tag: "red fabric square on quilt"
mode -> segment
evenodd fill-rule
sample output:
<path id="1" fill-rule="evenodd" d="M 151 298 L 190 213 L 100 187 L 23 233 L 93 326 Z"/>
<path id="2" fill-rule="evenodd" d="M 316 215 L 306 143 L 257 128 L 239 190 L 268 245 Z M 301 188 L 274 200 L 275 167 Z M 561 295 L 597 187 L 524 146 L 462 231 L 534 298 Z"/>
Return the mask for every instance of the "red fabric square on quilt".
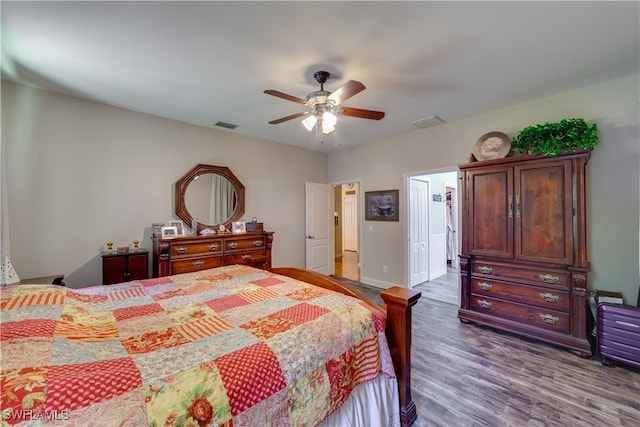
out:
<path id="1" fill-rule="evenodd" d="M 322 307 L 304 303 L 301 303 L 278 312 L 276 314 L 281 317 L 288 319 L 299 325 L 306 323 L 319 317 L 330 311 Z"/>
<path id="2" fill-rule="evenodd" d="M 288 319 L 277 314 L 273 314 L 241 325 L 241 327 L 260 339 L 265 340 L 273 337 L 297 326 L 297 324 Z"/>
<path id="3" fill-rule="evenodd" d="M 141 354 L 156 351 L 161 349 L 174 347 L 188 343 L 190 340 L 183 336 L 177 327 L 173 327 L 168 328 L 156 331 L 152 331 L 139 335 L 134 336 L 121 340 L 121 343 L 129 354 Z"/>
<path id="4" fill-rule="evenodd" d="M 157 303 L 152 303 L 150 304 L 127 307 L 115 309 L 113 313 L 117 321 L 121 321 L 133 318 L 147 315 L 164 311 L 163 307 Z"/>
<path id="5" fill-rule="evenodd" d="M 265 343 L 258 343 L 217 358 L 215 363 L 219 370 L 230 404 L 232 415 L 235 416 L 275 393 L 285 388 L 286 383 L 277 358 L 270 348 Z"/>
<path id="6" fill-rule="evenodd" d="M 286 282 L 278 278 L 274 277 L 267 277 L 269 278 L 260 279 L 253 281 L 249 282 L 251 283 L 261 287 L 266 287 L 278 285 Z"/>
<path id="7" fill-rule="evenodd" d="M 44 408 L 44 400 L 47 389 L 47 374 L 48 368 L 44 367 L 39 368 L 33 367 L 28 367 L 21 369 L 15 369 L 3 371 L 0 377 L 0 390 L 2 390 L 0 404 L 3 411 L 2 420 L 12 425 L 24 421 L 30 421 L 30 412 L 22 412 L 21 409 L 31 410 L 33 413 L 42 412 Z"/>
<path id="8" fill-rule="evenodd" d="M 1 341 L 17 338 L 42 337 L 53 337 L 58 321 L 47 319 L 32 319 L 13 322 L 9 322 L 3 323 L 0 329 L 0 339 Z"/>
<path id="9" fill-rule="evenodd" d="M 45 404 L 46 410 L 72 410 L 88 406 L 92 403 L 104 401 L 140 387 L 142 383 L 139 371 L 130 357 L 104 361 L 71 365 L 49 366 L 47 385 L 47 392 Z"/>
<path id="10" fill-rule="evenodd" d="M 241 297 L 237 295 L 231 295 L 211 300 L 204 303 L 215 311 L 219 313 L 234 308 L 243 306 L 249 304 L 249 302 Z"/>

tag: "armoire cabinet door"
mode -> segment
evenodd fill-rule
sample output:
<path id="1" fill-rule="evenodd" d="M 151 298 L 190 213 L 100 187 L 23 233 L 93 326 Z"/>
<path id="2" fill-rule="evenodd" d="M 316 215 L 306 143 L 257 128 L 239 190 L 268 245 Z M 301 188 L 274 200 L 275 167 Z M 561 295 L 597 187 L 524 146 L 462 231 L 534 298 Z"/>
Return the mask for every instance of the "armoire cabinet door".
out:
<path id="1" fill-rule="evenodd" d="M 470 220 L 466 224 L 466 235 L 468 240 L 469 253 L 479 256 L 486 256 L 513 259 L 513 167 L 496 167 L 468 171 L 466 185 Z"/>
<path id="2" fill-rule="evenodd" d="M 573 209 L 572 178 L 571 161 L 560 161 L 514 166 L 515 184 L 515 259 L 526 261 L 560 264 L 573 264 Z"/>

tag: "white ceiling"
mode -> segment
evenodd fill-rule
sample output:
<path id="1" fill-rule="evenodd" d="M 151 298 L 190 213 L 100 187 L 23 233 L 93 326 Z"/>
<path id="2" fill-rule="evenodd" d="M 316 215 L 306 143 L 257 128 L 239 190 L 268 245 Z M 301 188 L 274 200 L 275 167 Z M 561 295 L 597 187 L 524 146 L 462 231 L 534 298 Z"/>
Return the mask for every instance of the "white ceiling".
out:
<path id="1" fill-rule="evenodd" d="M 239 125 L 230 132 L 326 152 L 417 129 L 410 123 L 433 115 L 451 121 L 639 71 L 640 31 L 639 2 L 478 2 L 238 2 L 0 2 L 2 31 L 2 78 L 142 112 L 209 127 L 220 121 Z M 266 122 L 304 110 L 302 105 L 264 94 L 264 89 L 273 89 L 301 98 L 319 88 L 312 75 L 320 69 L 333 74 L 324 87 L 331 92 L 350 79 L 361 81 L 368 88 L 345 102 L 346 106 L 383 111 L 387 116 L 380 121 L 340 116 L 336 131 L 321 142 L 305 130 L 298 119 L 272 126 Z"/>

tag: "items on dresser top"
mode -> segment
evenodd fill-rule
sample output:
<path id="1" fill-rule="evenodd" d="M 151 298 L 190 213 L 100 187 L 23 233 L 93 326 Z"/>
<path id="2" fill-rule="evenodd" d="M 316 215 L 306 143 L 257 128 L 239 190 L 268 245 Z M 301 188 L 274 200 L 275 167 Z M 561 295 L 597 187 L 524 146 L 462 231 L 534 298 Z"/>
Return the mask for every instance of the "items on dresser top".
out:
<path id="1" fill-rule="evenodd" d="M 260 233 L 203 235 L 165 239 L 154 239 L 153 248 L 153 276 L 157 277 L 197 271 L 225 265 L 244 264 L 263 269 L 271 269 L 271 255 L 273 236 L 273 232 L 260 232 Z"/>
<path id="2" fill-rule="evenodd" d="M 144 249 L 139 249 L 135 251 L 119 252 L 106 252 L 102 254 L 103 274 L 103 285 L 107 285 L 124 282 L 147 279 L 148 277 L 148 250 Z"/>
<path id="3" fill-rule="evenodd" d="M 587 337 L 587 274 L 590 270 L 586 248 L 587 235 L 586 228 L 585 166 L 589 157 L 588 151 L 555 157 L 523 156 L 460 165 L 462 176 L 462 248 L 460 256 L 461 304 L 458 315 L 462 322 L 474 322 L 566 347 L 579 356 L 588 358 L 591 354 L 591 345 Z"/>

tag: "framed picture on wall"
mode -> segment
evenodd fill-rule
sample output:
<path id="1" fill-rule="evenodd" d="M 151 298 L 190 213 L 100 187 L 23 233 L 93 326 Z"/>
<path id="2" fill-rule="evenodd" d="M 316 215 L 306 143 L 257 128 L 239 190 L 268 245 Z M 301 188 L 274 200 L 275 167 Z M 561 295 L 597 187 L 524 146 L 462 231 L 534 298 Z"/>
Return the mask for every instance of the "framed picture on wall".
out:
<path id="1" fill-rule="evenodd" d="M 365 192 L 365 221 L 399 221 L 399 190 L 386 190 L 384 191 L 379 191 Z"/>

